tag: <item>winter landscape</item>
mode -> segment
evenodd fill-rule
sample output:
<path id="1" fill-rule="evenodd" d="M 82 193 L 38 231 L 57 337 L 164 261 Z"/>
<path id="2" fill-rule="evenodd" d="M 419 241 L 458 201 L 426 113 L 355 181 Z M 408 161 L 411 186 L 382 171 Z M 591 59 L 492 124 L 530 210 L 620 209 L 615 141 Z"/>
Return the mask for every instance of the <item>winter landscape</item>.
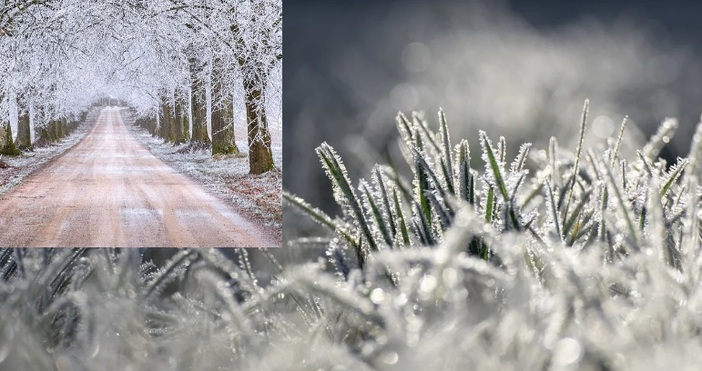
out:
<path id="1" fill-rule="evenodd" d="M 285 176 L 285 239 L 289 250 L 318 252 L 319 260 L 285 275 L 290 284 L 313 282 L 310 302 L 297 305 L 317 314 L 319 331 L 306 335 L 315 348 L 334 354 L 332 364 L 307 356 L 316 369 L 462 370 L 623 370 L 698 369 L 701 346 L 702 245 L 700 239 L 700 168 L 702 137 L 700 94 L 699 44 L 691 43 L 697 23 L 686 15 L 700 10 L 681 2 L 664 10 L 653 2 L 446 1 L 432 2 L 407 0 L 362 6 L 318 3 L 314 11 L 286 2 L 286 17 L 303 37 L 285 39 L 291 68 L 286 68 L 286 137 L 297 145 L 285 148 L 286 165 L 296 168 L 295 177 Z M 311 19 L 336 27 L 310 43 L 310 36 L 319 33 Z"/>
<path id="2" fill-rule="evenodd" d="M 625 23 L 633 6 L 629 1 L 618 18 L 598 18 L 590 12 L 571 30 L 568 25 L 547 32 L 492 9 L 493 1 L 442 7 L 439 3 L 419 0 L 341 2 L 286 2 L 286 51 L 296 59 L 286 67 L 286 166 L 281 197 L 285 205 L 283 249 L 141 248 L 0 249 L 0 370 L 455 370 L 697 370 L 702 352 L 702 278 L 700 190 L 702 131 L 696 90 L 695 49 L 658 44 Z M 192 102 L 216 102 L 222 85 L 215 84 L 219 62 L 230 61 L 234 75 L 245 70 L 237 59 L 213 59 L 203 71 L 159 48 L 150 58 L 175 63 L 183 69 L 115 69 L 115 77 L 127 72 L 159 87 L 134 96 L 100 91 L 92 109 L 39 125 L 21 115 L 22 100 L 17 98 L 17 129 L 39 127 L 54 145 L 22 149 L 22 155 L 2 159 L 15 162 L 6 187 L 37 186 L 28 169 L 49 170 L 85 152 L 100 166 L 89 176 L 115 178 L 185 176 L 204 185 L 202 191 L 241 211 L 241 217 L 268 230 L 282 221 L 264 211 L 276 204 L 258 180 L 280 185 L 282 160 L 272 118 L 276 107 L 266 109 L 274 170 L 261 172 L 254 147 L 235 117 L 249 90 L 232 93 L 233 105 L 182 112 Z M 280 15 L 282 4 L 263 1 L 165 1 L 79 4 L 68 2 L 24 2 L 51 19 L 62 19 L 59 4 L 124 19 L 133 11 L 141 16 L 128 25 L 157 36 L 141 47 L 156 47 L 181 35 L 157 21 L 189 18 L 187 29 L 196 31 L 197 59 L 213 45 L 245 29 L 254 33 Z M 218 116 L 235 115 L 230 153 L 215 153 Z M 119 185 L 154 198 L 148 178 Z M 176 78 L 178 71 L 192 79 L 170 91 L 157 82 Z M 107 52 L 131 62 L 129 49 L 114 49 L 123 43 L 110 41 Z M 125 216 L 142 218 L 152 215 L 141 206 L 131 206 Z M 270 18 L 246 19 L 252 9 L 273 11 Z M 421 27 L 440 24 L 452 30 L 434 34 Z M 204 16 L 227 19 L 198 29 Z M 277 54 L 269 79 L 281 77 Z M 117 164 L 135 161 L 132 171 L 121 173 Z M 163 187 L 187 187 L 182 181 L 166 180 Z M 156 159 L 169 169 L 146 171 Z M 241 181 L 254 189 L 242 194 L 235 185 Z M 114 198 L 95 196 L 107 210 Z M 270 41 L 259 40 L 252 49 L 267 49 Z M 105 148 L 96 145 L 107 138 L 120 137 Z M 100 46 L 113 34 L 103 29 Z M 153 239 L 166 230 L 141 234 Z M 58 168 L 51 176 L 72 174 Z M 211 137 L 210 145 L 192 139 Z"/>
<path id="3" fill-rule="evenodd" d="M 0 247 L 281 247 L 282 209 L 282 11 L 280 1 L 161 1 L 97 2 L 48 0 L 5 2 L 0 13 L 1 84 L 0 115 L 2 130 L 0 144 Z"/>

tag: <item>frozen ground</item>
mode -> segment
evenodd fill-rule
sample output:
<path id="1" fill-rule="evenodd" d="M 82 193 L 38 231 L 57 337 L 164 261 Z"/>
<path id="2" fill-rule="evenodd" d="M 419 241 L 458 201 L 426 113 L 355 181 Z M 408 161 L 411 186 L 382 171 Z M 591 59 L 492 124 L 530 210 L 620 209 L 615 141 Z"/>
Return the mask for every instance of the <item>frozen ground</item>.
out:
<path id="1" fill-rule="evenodd" d="M 122 111 L 123 118 L 129 129 L 138 140 L 147 146 L 153 154 L 179 171 L 198 181 L 209 190 L 224 197 L 240 212 L 250 218 L 260 222 L 265 228 L 269 229 L 270 235 L 276 242 L 278 247 L 282 244 L 282 126 L 271 126 L 272 146 L 276 170 L 259 175 L 249 175 L 248 157 L 222 156 L 212 157 L 209 150 L 196 150 L 191 152 L 183 151 L 187 144 L 175 146 L 149 134 L 146 130 L 133 125 L 126 111 Z M 249 153 L 243 129 L 237 132 L 237 145 L 243 153 Z"/>

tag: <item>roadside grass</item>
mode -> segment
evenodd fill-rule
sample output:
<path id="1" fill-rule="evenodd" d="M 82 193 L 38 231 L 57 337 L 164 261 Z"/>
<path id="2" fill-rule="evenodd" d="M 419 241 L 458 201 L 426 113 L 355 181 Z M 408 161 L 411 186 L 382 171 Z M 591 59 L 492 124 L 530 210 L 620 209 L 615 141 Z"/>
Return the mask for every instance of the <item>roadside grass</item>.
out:
<path id="1" fill-rule="evenodd" d="M 124 122 L 135 137 L 149 148 L 150 152 L 163 161 L 180 172 L 196 180 L 210 191 L 224 198 L 245 216 L 260 223 L 266 230 L 272 240 L 277 241 L 277 246 L 282 246 L 282 172 L 280 168 L 282 161 L 282 148 L 273 147 L 274 156 L 278 169 L 259 175 L 248 174 L 248 160 L 246 148 L 241 155 L 218 155 L 213 157 L 208 146 L 185 144 L 175 145 L 165 142 L 160 138 L 151 136 L 147 131 L 132 124 L 132 120 L 125 111 L 121 111 Z M 245 149 L 245 142 L 237 143 L 240 148 Z"/>

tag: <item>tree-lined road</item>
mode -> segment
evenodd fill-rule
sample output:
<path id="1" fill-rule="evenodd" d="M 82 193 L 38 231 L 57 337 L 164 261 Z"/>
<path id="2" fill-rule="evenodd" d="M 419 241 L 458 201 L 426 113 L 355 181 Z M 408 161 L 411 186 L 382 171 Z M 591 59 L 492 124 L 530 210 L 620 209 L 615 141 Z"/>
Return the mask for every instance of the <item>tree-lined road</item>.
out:
<path id="1" fill-rule="evenodd" d="M 207 193 L 203 187 L 173 169 L 154 156 L 128 132 L 117 109 L 106 108 L 102 111 L 96 124 L 82 141 L 46 166 L 30 176 L 21 184 L 0 199 L 0 245 L 4 247 L 200 247 L 272 247 L 262 228 L 247 221 L 224 202 Z"/>

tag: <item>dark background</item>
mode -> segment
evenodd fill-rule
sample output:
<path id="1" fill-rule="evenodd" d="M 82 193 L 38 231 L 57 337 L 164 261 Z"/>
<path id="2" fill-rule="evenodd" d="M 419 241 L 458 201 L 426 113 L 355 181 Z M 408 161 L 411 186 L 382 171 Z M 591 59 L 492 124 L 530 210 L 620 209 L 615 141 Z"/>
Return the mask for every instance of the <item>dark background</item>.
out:
<path id="1" fill-rule="evenodd" d="M 313 149 L 323 141 L 331 143 L 344 158 L 354 183 L 386 152 L 396 154 L 394 117 L 398 110 L 408 114 L 413 110 L 425 111 L 427 119 L 434 124 L 438 106 L 443 107 L 452 125 L 453 140 L 468 138 L 472 144 L 480 128 L 492 135 L 506 135 L 509 147 L 516 149 L 522 141 L 533 141 L 536 148 L 543 148 L 552 134 L 565 149 L 572 143 L 584 98 L 591 99 L 591 121 L 600 116 L 607 118 L 592 127 L 602 129 L 602 141 L 616 129 L 626 113 L 633 123 L 629 141 L 633 147 L 652 134 L 667 115 L 679 118 L 680 130 L 663 154 L 669 158 L 686 155 L 692 132 L 702 112 L 702 81 L 700 49 L 702 42 L 702 6 L 694 2 L 600 1 L 501 1 L 479 2 L 402 0 L 398 1 L 284 1 L 284 154 L 287 169 L 283 175 L 284 188 L 334 215 L 338 210 Z M 419 49 L 430 52 L 430 62 L 417 68 L 406 63 L 411 43 L 421 43 Z M 299 218 L 285 209 L 286 239 L 300 231 Z"/>

